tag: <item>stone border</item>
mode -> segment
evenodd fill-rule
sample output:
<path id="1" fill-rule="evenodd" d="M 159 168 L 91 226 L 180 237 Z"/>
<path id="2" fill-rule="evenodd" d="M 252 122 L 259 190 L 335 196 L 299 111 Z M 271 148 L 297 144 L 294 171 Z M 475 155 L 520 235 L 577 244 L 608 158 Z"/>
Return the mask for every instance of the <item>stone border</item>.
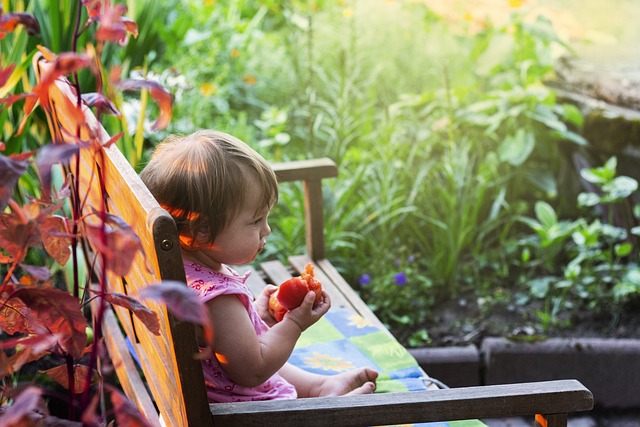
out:
<path id="1" fill-rule="evenodd" d="M 640 408 L 640 339 L 600 339 L 596 338 L 572 339 L 553 338 L 533 343 L 520 343 L 501 338 L 484 338 L 479 349 L 473 345 L 462 347 L 417 348 L 409 350 L 423 368 L 433 377 L 440 380 L 451 387 L 457 387 L 574 378 L 582 382 L 594 395 L 596 407 L 606 409 L 625 409 Z"/>

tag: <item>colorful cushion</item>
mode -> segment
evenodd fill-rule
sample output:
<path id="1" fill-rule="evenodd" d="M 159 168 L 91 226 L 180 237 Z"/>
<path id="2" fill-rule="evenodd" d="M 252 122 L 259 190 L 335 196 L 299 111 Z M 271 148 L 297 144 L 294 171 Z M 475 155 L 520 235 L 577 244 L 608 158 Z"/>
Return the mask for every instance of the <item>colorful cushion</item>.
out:
<path id="1" fill-rule="evenodd" d="M 360 367 L 369 367 L 379 372 L 376 393 L 428 390 L 425 381 L 428 377 L 410 353 L 390 334 L 385 330 L 381 330 L 356 313 L 345 309 L 332 308 L 323 318 L 303 333 L 289 361 L 302 369 L 319 374 L 331 375 Z M 443 427 L 447 426 L 466 427 L 478 427 L 486 425 L 478 420 L 412 424 L 416 426 Z"/>

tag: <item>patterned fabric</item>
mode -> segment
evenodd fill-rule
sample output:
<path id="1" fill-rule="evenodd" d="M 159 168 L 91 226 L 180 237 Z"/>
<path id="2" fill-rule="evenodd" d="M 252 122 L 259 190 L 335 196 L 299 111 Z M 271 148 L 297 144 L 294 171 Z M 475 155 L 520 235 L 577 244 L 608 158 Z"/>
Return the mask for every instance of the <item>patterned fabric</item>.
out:
<path id="1" fill-rule="evenodd" d="M 304 332 L 299 340 L 289 361 L 296 366 L 311 372 L 327 375 L 331 375 L 360 367 L 369 367 L 379 372 L 377 382 L 376 393 L 426 390 L 425 380 L 427 376 L 410 353 L 402 346 L 385 330 L 381 330 L 354 312 L 343 309 L 331 308 L 323 318 Z M 444 427 L 448 426 L 463 427 L 480 427 L 486 425 L 478 420 L 409 424 L 415 426 Z"/>

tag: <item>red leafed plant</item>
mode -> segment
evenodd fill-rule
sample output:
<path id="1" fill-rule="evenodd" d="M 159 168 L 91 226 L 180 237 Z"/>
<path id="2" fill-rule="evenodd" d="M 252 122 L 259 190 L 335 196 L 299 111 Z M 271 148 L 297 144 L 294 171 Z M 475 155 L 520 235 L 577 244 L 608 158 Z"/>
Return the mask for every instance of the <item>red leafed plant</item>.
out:
<path id="1" fill-rule="evenodd" d="M 47 410 L 44 397 L 52 397 L 53 393 L 35 384 L 13 385 L 10 377 L 23 367 L 46 356 L 55 365 L 44 372 L 68 391 L 62 398 L 68 408 L 66 420 L 57 420 L 58 425 L 106 425 L 110 416 L 120 425 L 143 426 L 149 424 L 132 404 L 114 387 L 103 383 L 101 369 L 109 366 L 101 338 L 100 320 L 106 303 L 127 307 L 155 334 L 159 328 L 157 316 L 134 297 L 107 291 L 105 274 L 99 280 L 98 289 L 90 291 L 80 282 L 78 249 L 83 238 L 91 241 L 104 267 L 120 275 L 126 274 L 137 251 L 142 251 L 139 239 L 122 219 L 101 210 L 93 213 L 100 221 L 81 225 L 83 218 L 79 204 L 84 198 L 68 179 L 60 188 L 52 188 L 51 169 L 56 163 L 65 166 L 83 149 L 91 149 L 100 142 L 96 139 L 72 144 L 55 141 L 34 151 L 5 156 L 0 153 L 0 263 L 6 271 L 0 285 L 0 376 L 3 380 L 0 397 L 0 425 L 33 425 Z M 46 109 L 48 88 L 59 76 L 67 77 L 76 87 L 80 101 L 96 109 L 98 120 L 103 113 L 120 115 L 104 94 L 103 74 L 111 76 L 109 84 L 121 90 L 147 89 L 158 104 L 160 112 L 154 128 L 165 128 L 171 117 L 171 95 L 155 82 L 121 80 L 119 69 L 103 73 L 100 57 L 105 43 L 126 43 L 128 35 L 137 36 L 137 25 L 125 16 L 126 6 L 105 0 L 84 0 L 78 3 L 77 19 L 81 20 L 82 8 L 86 8 L 86 21 L 76 23 L 74 41 L 89 25 L 97 25 L 95 46 L 89 46 L 82 52 L 73 51 L 54 54 L 44 47 L 39 49 L 52 66 L 30 92 L 8 95 L 0 100 L 0 108 L 24 101 L 20 130 L 38 103 Z M 63 289 L 55 284 L 50 268 L 28 264 L 28 253 L 34 248 L 43 248 L 48 256 L 60 266 L 72 262 L 73 282 Z M 35 165 L 42 188 L 42 197 L 21 204 L 13 198 L 15 185 L 31 164 Z M 5 13 L 0 7 L 0 39 L 22 25 L 30 35 L 39 33 L 39 25 L 34 16 L 24 13 Z M 151 286 L 146 296 L 164 301 L 177 317 L 181 317 L 179 304 L 181 287 L 173 287 L 169 284 L 162 292 Z M 93 72 L 97 91 L 82 94 L 78 76 L 80 72 Z M 89 323 L 84 313 L 88 301 L 98 299 L 99 305 L 94 324 Z M 11 65 L 0 71 L 0 88 L 7 80 L 15 67 Z M 111 407 L 109 414 L 102 412 L 103 395 L 110 395 Z M 84 114 L 73 118 L 78 127 L 83 126 Z M 62 206 L 70 203 L 70 215 L 64 216 Z M 202 323 L 204 319 L 191 316 L 188 320 Z M 94 331 L 93 340 L 87 337 L 87 331 Z M 108 176 L 98 176 L 97 185 Z M 118 135 L 106 144 L 117 141 Z M 5 145 L 0 141 L 0 152 Z"/>

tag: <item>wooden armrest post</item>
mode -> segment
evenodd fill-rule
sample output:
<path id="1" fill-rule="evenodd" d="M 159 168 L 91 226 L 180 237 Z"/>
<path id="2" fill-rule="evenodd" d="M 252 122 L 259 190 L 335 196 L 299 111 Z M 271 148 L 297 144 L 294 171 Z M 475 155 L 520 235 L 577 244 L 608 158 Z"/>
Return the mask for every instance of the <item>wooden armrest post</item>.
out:
<path id="1" fill-rule="evenodd" d="M 304 197 L 306 241 L 308 256 L 313 260 L 319 260 L 324 258 L 325 247 L 324 242 L 324 228 L 322 182 L 323 178 L 335 177 L 339 174 L 336 165 L 330 158 L 322 158 L 318 159 L 286 162 L 272 164 L 279 182 L 303 181 Z"/>
<path id="2" fill-rule="evenodd" d="M 535 419 L 535 427 L 566 427 L 568 423 L 568 413 L 562 413 L 560 414 L 536 414 Z"/>
<path id="3" fill-rule="evenodd" d="M 323 201 L 322 188 L 322 184 L 320 179 L 314 180 L 307 180 L 303 182 L 305 210 L 305 224 L 306 246 L 308 256 L 313 260 L 323 259 L 325 255 L 324 236 Z"/>

